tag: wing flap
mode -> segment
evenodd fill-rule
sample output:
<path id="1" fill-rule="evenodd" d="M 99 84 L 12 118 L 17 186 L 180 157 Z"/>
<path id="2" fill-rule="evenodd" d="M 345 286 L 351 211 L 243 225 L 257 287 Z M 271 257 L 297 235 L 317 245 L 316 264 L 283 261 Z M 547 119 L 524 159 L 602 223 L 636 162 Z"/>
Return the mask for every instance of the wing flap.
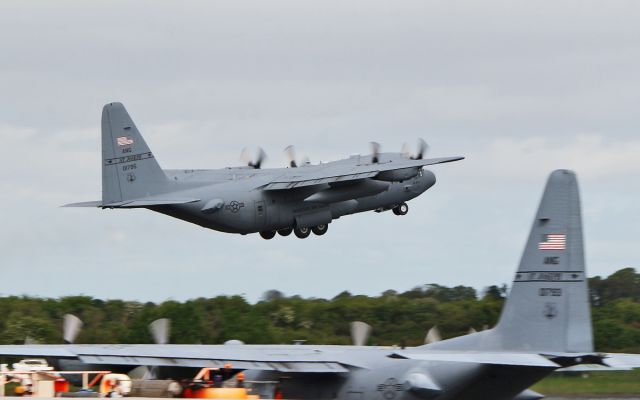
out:
<path id="1" fill-rule="evenodd" d="M 276 181 L 270 183 L 263 188 L 263 190 L 285 190 L 302 187 L 309 186 L 334 183 L 346 181 L 350 181 L 373 177 L 378 174 L 378 171 L 371 171 L 369 172 L 348 174 L 314 178 L 312 179 L 304 179 L 300 180 L 293 178 L 288 180 Z"/>
<path id="2" fill-rule="evenodd" d="M 232 364 L 235 369 L 269 370 L 282 372 L 313 373 L 341 373 L 350 371 L 337 362 L 301 362 L 293 361 L 289 362 L 275 361 L 242 360 L 226 359 L 202 359 L 180 358 L 152 357 L 126 356 L 110 356 L 80 355 L 78 358 L 85 363 L 92 364 L 125 365 L 137 366 L 139 365 L 154 366 L 177 367 L 206 368 L 222 368 L 227 364 Z"/>

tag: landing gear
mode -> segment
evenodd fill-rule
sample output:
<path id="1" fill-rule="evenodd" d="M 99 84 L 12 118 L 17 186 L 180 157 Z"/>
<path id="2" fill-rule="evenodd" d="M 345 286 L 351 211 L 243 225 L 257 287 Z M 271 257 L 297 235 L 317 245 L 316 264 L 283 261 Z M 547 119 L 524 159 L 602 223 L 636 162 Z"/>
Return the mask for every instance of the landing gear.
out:
<path id="1" fill-rule="evenodd" d="M 295 228 L 293 231 L 295 235 L 296 236 L 301 239 L 307 238 L 310 234 L 311 233 L 311 229 L 307 227 L 302 227 L 304 228 Z"/>
<path id="2" fill-rule="evenodd" d="M 293 228 L 285 228 L 277 231 L 278 234 L 282 236 L 288 236 L 293 232 Z"/>
<path id="3" fill-rule="evenodd" d="M 275 237 L 276 231 L 262 231 L 258 234 L 264 239 L 269 240 Z"/>
<path id="4" fill-rule="evenodd" d="M 328 228 L 328 224 L 320 224 L 322 225 L 318 225 L 312 228 L 311 229 L 314 234 L 320 236 L 324 235 L 327 232 Z"/>
<path id="5" fill-rule="evenodd" d="M 409 208 L 407 204 L 406 203 L 402 203 L 392 209 L 393 213 L 396 215 L 406 215 L 408 212 Z"/>

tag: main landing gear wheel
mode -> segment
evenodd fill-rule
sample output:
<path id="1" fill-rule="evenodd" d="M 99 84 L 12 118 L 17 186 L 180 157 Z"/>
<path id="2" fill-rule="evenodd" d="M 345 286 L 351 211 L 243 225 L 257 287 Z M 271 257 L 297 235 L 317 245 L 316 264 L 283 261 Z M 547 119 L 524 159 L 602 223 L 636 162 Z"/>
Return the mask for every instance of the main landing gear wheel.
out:
<path id="1" fill-rule="evenodd" d="M 276 231 L 262 231 L 259 233 L 262 238 L 267 240 L 271 239 L 275 237 Z"/>
<path id="2" fill-rule="evenodd" d="M 293 228 L 285 228 L 277 231 L 278 234 L 282 236 L 288 236 L 293 232 Z"/>
<path id="3" fill-rule="evenodd" d="M 293 231 L 295 235 L 296 236 L 301 239 L 307 238 L 310 234 L 311 233 L 311 229 L 307 227 L 302 227 L 304 228 L 295 228 Z"/>
<path id="4" fill-rule="evenodd" d="M 328 224 L 320 224 L 322 225 L 315 226 L 312 228 L 312 232 L 316 235 L 321 236 L 325 234 L 327 232 L 328 228 Z"/>
<path id="5" fill-rule="evenodd" d="M 401 203 L 401 204 L 393 208 L 393 213 L 396 215 L 406 215 L 408 212 L 409 208 L 407 204 L 405 203 Z"/>

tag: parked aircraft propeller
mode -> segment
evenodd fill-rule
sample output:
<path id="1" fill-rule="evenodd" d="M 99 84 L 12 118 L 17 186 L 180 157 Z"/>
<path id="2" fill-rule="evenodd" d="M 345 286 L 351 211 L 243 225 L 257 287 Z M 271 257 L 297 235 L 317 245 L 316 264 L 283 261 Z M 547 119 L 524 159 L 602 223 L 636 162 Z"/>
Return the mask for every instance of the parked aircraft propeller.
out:
<path id="1" fill-rule="evenodd" d="M 149 330 L 156 344 L 168 344 L 170 336 L 170 320 L 166 318 L 162 318 L 156 320 L 149 324 Z"/>
<path id="2" fill-rule="evenodd" d="M 255 153 L 252 157 L 249 150 L 246 146 L 242 151 L 240 158 L 244 162 L 250 167 L 257 169 L 261 169 L 262 163 L 266 160 L 267 156 L 265 152 L 259 145 L 256 149 Z"/>
<path id="3" fill-rule="evenodd" d="M 372 328 L 369 324 L 361 321 L 355 321 L 351 323 L 351 334 L 353 345 L 358 346 L 362 346 L 366 345 L 370 336 Z"/>
<path id="4" fill-rule="evenodd" d="M 41 343 L 37 340 L 27 335 L 25 338 L 24 343 L 26 345 L 39 344 Z"/>
<path id="5" fill-rule="evenodd" d="M 65 314 L 63 317 L 63 339 L 66 344 L 70 344 L 74 343 L 84 323 L 76 316 L 72 314 Z"/>
<path id="6" fill-rule="evenodd" d="M 437 325 L 431 328 L 428 332 L 425 338 L 424 343 L 427 344 L 438 342 L 442 340 L 442 338 L 439 330 L 437 326 Z"/>

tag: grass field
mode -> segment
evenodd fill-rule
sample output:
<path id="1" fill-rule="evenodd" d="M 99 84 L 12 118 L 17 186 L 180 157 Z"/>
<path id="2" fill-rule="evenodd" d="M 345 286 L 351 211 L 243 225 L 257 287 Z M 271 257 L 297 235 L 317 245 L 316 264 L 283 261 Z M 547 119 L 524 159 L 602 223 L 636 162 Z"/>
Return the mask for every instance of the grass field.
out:
<path id="1" fill-rule="evenodd" d="M 610 394 L 614 395 L 621 394 L 640 394 L 640 370 L 632 371 L 594 372 L 583 375 L 570 375 L 559 373 L 555 373 L 532 387 L 533 390 L 548 395 L 583 395 L 592 394 L 597 395 Z"/>

